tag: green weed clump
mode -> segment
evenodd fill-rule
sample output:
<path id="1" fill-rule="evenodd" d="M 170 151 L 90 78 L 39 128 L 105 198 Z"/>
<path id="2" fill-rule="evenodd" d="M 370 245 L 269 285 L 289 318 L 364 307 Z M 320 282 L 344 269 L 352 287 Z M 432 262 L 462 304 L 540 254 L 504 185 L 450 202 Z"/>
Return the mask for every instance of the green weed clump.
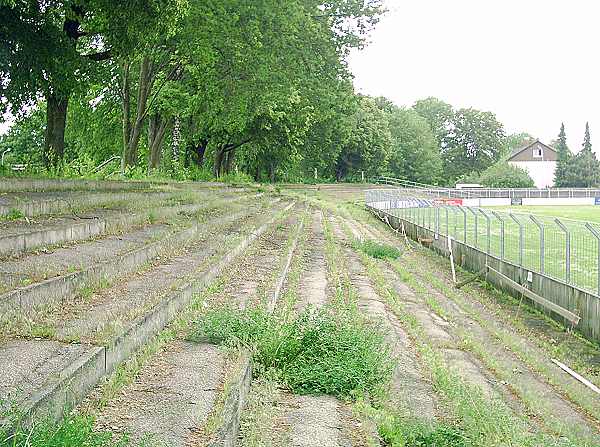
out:
<path id="1" fill-rule="evenodd" d="M 396 248 L 392 246 L 371 240 L 363 240 L 365 241 L 356 240 L 354 243 L 354 248 L 361 251 L 371 257 L 378 259 L 396 259 L 401 256 L 401 252 Z"/>
<path id="2" fill-rule="evenodd" d="M 233 347 L 243 347 L 251 352 L 258 375 L 265 373 L 274 374 L 278 381 L 296 394 L 327 394 L 343 398 L 353 398 L 363 395 L 379 395 L 389 382 L 395 364 L 389 347 L 384 340 L 384 335 L 378 328 L 370 326 L 354 317 L 335 314 L 325 310 L 319 311 L 307 310 L 296 317 L 270 314 L 262 309 L 250 309 L 243 311 L 226 308 L 209 311 L 198 324 L 192 339 L 218 343 Z"/>
<path id="3" fill-rule="evenodd" d="M 9 221 L 18 220 L 24 218 L 24 216 L 23 212 L 18 209 L 14 208 L 11 208 L 7 214 L 3 216 L 3 219 Z"/>
<path id="4" fill-rule="evenodd" d="M 57 447 L 124 447 L 132 445 L 127 437 L 122 435 L 116 435 L 107 431 L 95 431 L 93 418 L 85 416 L 67 416 L 60 422 L 56 423 L 49 420 L 38 421 L 30 427 L 20 426 L 11 434 L 0 432 L 0 447 L 28 447 L 32 446 Z"/>
<path id="5" fill-rule="evenodd" d="M 393 418 L 378 425 L 378 431 L 385 444 L 394 447 L 467 447 L 468 441 L 464 434 L 458 427 L 443 423 L 437 423 L 429 425 L 422 422 L 402 420 Z"/>

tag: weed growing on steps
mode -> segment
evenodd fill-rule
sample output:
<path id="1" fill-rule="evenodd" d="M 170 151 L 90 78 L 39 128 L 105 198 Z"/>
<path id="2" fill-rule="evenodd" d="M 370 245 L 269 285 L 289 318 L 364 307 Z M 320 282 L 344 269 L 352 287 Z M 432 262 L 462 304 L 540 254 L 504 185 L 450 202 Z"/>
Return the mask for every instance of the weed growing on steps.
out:
<path id="1" fill-rule="evenodd" d="M 32 446 L 57 447 L 124 447 L 132 445 L 127 436 L 114 434 L 107 431 L 95 431 L 93 418 L 85 416 L 67 416 L 60 422 L 56 423 L 50 420 L 39 421 L 31 427 L 20 425 L 11 433 L 0 432 L 0 447 L 28 447 Z M 140 447 L 137 443 L 136 447 Z"/>
<path id="2" fill-rule="evenodd" d="M 366 240 L 362 241 L 358 240 L 354 240 L 353 244 L 354 250 L 359 250 L 368 255 L 374 258 L 379 259 L 398 259 L 401 255 L 400 251 L 396 248 L 390 245 L 371 240 Z"/>
<path id="3" fill-rule="evenodd" d="M 12 221 L 21 219 L 25 217 L 23 213 L 23 212 L 18 209 L 14 208 L 11 208 L 8 213 L 2 216 L 0 220 Z"/>
<path id="4" fill-rule="evenodd" d="M 279 314 L 273 315 L 260 308 L 248 309 L 241 312 L 236 309 L 220 308 L 208 312 L 199 322 L 191 338 L 195 340 L 220 343 L 232 347 L 243 347 L 251 352 L 259 376 L 265 373 L 275 374 L 279 381 L 296 394 L 327 394 L 344 398 L 354 398 L 361 395 L 379 395 L 389 382 L 394 365 L 389 346 L 385 343 L 383 333 L 347 313 L 335 314 L 327 310 L 316 311 L 308 309 L 295 318 Z"/>

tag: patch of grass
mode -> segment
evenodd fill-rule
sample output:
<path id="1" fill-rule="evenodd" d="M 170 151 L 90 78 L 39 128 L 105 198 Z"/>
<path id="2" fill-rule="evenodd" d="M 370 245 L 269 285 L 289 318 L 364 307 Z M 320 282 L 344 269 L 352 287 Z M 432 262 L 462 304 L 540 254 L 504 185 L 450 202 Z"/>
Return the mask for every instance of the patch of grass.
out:
<path id="1" fill-rule="evenodd" d="M 56 329 L 54 326 L 47 324 L 34 324 L 31 328 L 31 336 L 35 338 L 54 338 L 56 335 Z"/>
<path id="2" fill-rule="evenodd" d="M 38 421 L 31 427 L 20 426 L 11 434 L 0 432 L 0 447 L 31 447 L 35 446 L 52 447 L 123 447 L 132 445 L 126 435 L 116 435 L 108 431 L 95 431 L 93 418 L 85 416 L 74 416 L 66 416 L 59 424 L 49 420 Z"/>
<path id="3" fill-rule="evenodd" d="M 3 220 L 12 221 L 21 219 L 25 217 L 23 213 L 23 212 L 18 209 L 14 208 L 11 208 L 8 213 L 3 216 L 2 217 Z"/>
<path id="4" fill-rule="evenodd" d="M 361 395 L 378 395 L 390 380 L 394 365 L 389 346 L 385 343 L 383 334 L 377 329 L 351 317 L 346 313 L 334 314 L 325 310 L 319 311 L 308 309 L 296 317 L 270 314 L 262 309 L 248 309 L 241 312 L 235 309 L 220 308 L 209 311 L 200 321 L 191 339 L 215 342 L 232 347 L 243 347 L 251 352 L 259 377 L 262 373 L 275 371 L 279 381 L 296 394 L 328 394 L 344 398 L 354 398 Z"/>
<path id="5" fill-rule="evenodd" d="M 421 421 L 408 420 L 395 417 L 385 419 L 378 424 L 377 429 L 383 441 L 388 445 L 392 447 L 464 447 L 471 445 L 466 437 L 464 432 L 457 426 L 446 423 L 440 422 L 433 424 L 427 424 Z"/>
<path id="6" fill-rule="evenodd" d="M 401 256 L 401 252 L 396 248 L 390 245 L 371 240 L 367 240 L 361 241 L 356 239 L 353 243 L 354 248 L 361 251 L 366 254 L 374 258 L 379 259 L 396 259 Z"/>

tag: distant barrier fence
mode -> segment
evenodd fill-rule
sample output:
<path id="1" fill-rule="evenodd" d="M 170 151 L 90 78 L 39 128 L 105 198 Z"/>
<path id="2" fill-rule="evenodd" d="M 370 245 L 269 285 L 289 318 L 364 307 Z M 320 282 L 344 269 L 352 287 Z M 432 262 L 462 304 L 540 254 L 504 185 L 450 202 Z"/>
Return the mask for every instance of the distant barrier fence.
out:
<path id="1" fill-rule="evenodd" d="M 379 177 L 378 183 L 399 187 L 404 189 L 407 194 L 414 196 L 425 196 L 433 198 L 456 198 L 465 199 L 488 198 L 529 199 L 589 198 L 593 199 L 597 197 L 600 199 L 600 189 L 596 188 L 546 188 L 542 189 L 530 188 L 475 188 L 461 189 L 440 187 L 388 177 Z"/>
<path id="2" fill-rule="evenodd" d="M 501 288 L 505 288 L 508 278 L 545 298 L 560 307 L 581 317 L 577 328 L 587 336 L 600 341 L 600 227 L 591 223 L 529 214 L 497 212 L 476 207 L 452 206 L 446 201 L 410 197 L 405 189 L 394 190 L 389 188 L 366 191 L 366 205 L 395 228 L 404 230 L 408 236 L 427 245 L 448 256 L 451 247 L 458 263 L 466 269 L 478 272 L 488 266 L 506 276 L 505 280 L 500 279 L 495 282 Z M 541 307 L 564 324 L 571 324 L 555 311 L 548 312 L 548 306 Z"/>

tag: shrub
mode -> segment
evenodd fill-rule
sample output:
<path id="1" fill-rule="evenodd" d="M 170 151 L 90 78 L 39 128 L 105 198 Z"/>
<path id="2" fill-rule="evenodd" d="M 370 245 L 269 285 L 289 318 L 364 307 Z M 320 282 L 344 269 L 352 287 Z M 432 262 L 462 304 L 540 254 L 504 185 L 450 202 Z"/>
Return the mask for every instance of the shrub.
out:
<path id="1" fill-rule="evenodd" d="M 223 308 L 210 311 L 198 324 L 192 339 L 205 340 L 233 347 L 242 347 L 251 351 L 257 374 L 274 373 L 278 380 L 293 392 L 301 394 L 327 394 L 350 399 L 364 394 L 378 395 L 389 381 L 394 365 L 389 346 L 384 342 L 384 336 L 380 330 L 348 314 L 337 315 L 325 310 L 317 311 L 309 309 L 294 318 L 287 318 L 281 315 L 272 315 L 261 309 L 238 310 Z"/>
<path id="2" fill-rule="evenodd" d="M 362 241 L 358 240 L 355 240 L 354 245 L 355 248 L 374 258 L 381 259 L 396 259 L 401 256 L 401 252 L 396 248 L 392 246 L 371 240 L 366 240 Z"/>
<path id="3" fill-rule="evenodd" d="M 527 171 L 518 167 L 510 165 L 505 162 L 493 165 L 481 173 L 479 181 L 482 185 L 493 188 L 526 188 L 535 187 L 534 182 L 527 172 Z"/>

